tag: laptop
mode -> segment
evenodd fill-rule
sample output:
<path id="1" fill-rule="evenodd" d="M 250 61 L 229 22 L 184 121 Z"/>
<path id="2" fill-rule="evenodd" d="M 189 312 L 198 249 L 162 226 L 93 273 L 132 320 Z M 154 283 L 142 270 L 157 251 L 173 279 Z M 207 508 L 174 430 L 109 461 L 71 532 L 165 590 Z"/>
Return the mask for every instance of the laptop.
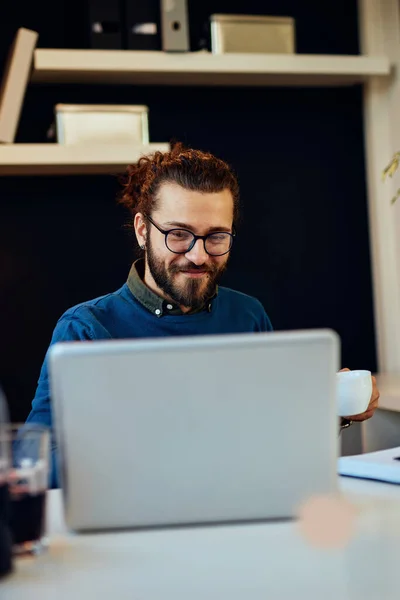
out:
<path id="1" fill-rule="evenodd" d="M 294 518 L 300 505 L 312 494 L 330 493 L 337 490 L 338 425 L 336 413 L 336 372 L 339 367 L 339 337 L 331 330 L 305 331 L 106 341 L 64 342 L 52 346 L 49 355 L 49 369 L 66 523 L 75 532 Z"/>

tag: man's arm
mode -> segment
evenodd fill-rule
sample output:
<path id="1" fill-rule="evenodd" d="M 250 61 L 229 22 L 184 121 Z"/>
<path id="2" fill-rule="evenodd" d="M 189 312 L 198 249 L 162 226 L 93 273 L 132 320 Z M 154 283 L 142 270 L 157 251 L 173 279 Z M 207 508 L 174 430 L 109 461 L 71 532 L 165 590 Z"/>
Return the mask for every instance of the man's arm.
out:
<path id="1" fill-rule="evenodd" d="M 32 408 L 26 422 L 42 424 L 51 428 L 51 446 L 50 469 L 50 479 L 49 483 L 50 487 L 54 488 L 59 486 L 57 463 L 57 446 L 54 434 L 52 416 L 48 370 L 48 349 L 41 370 L 36 391 L 35 396 L 32 402 Z M 77 318 L 70 318 L 62 317 L 54 330 L 49 349 L 54 343 L 65 341 L 71 341 L 88 340 L 92 339 L 89 327 Z"/>
<path id="2" fill-rule="evenodd" d="M 261 302 L 257 298 L 252 298 L 253 303 L 252 312 L 254 321 L 253 323 L 254 331 L 259 332 L 272 332 L 273 328 L 270 320 Z"/>
<path id="3" fill-rule="evenodd" d="M 273 330 L 273 328 L 270 320 L 267 314 L 264 309 L 263 313 L 261 331 L 268 332 L 272 332 Z"/>

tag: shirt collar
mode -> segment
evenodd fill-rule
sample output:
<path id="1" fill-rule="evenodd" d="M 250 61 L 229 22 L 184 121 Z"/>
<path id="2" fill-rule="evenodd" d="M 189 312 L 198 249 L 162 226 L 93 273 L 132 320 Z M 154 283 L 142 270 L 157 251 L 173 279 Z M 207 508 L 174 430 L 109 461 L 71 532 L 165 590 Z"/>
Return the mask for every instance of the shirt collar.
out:
<path id="1" fill-rule="evenodd" d="M 217 295 L 218 291 L 217 287 L 212 297 L 207 301 L 203 307 L 183 313 L 179 306 L 164 299 L 148 288 L 144 282 L 144 270 L 145 266 L 144 259 L 138 259 L 133 264 L 130 270 L 127 281 L 128 288 L 136 299 L 148 310 L 158 317 L 165 315 L 184 315 L 193 314 L 207 309 L 211 313 L 212 301 Z"/>

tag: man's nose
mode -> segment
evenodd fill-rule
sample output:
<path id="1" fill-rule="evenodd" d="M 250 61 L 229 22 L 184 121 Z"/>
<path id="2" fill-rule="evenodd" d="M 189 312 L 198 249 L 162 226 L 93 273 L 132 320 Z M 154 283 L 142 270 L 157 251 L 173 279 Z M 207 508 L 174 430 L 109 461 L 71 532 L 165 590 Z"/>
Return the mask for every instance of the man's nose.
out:
<path id="1" fill-rule="evenodd" d="M 185 257 L 193 263 L 199 266 L 203 265 L 208 259 L 208 255 L 205 250 L 204 245 L 204 240 L 198 239 L 191 250 L 186 253 Z"/>

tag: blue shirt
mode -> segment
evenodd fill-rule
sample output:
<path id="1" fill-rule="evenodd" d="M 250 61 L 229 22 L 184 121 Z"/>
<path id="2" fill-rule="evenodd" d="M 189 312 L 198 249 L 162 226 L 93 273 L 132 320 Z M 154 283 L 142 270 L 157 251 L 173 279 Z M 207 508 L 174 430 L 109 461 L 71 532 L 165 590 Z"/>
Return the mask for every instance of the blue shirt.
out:
<path id="1" fill-rule="evenodd" d="M 219 287 L 217 292 L 201 311 L 185 314 L 168 314 L 168 302 L 164 309 L 149 310 L 131 291 L 127 282 L 119 290 L 104 296 L 80 304 L 67 310 L 60 318 L 54 330 L 50 346 L 58 342 L 82 340 L 96 340 L 204 335 L 209 334 L 225 334 L 272 331 L 271 323 L 262 305 L 257 299 L 225 287 Z M 36 392 L 27 421 L 43 424 L 52 427 L 52 417 L 47 360 L 47 352 L 41 371 Z M 51 486 L 58 487 L 58 477 L 56 463 L 56 442 L 53 435 L 52 445 Z"/>

